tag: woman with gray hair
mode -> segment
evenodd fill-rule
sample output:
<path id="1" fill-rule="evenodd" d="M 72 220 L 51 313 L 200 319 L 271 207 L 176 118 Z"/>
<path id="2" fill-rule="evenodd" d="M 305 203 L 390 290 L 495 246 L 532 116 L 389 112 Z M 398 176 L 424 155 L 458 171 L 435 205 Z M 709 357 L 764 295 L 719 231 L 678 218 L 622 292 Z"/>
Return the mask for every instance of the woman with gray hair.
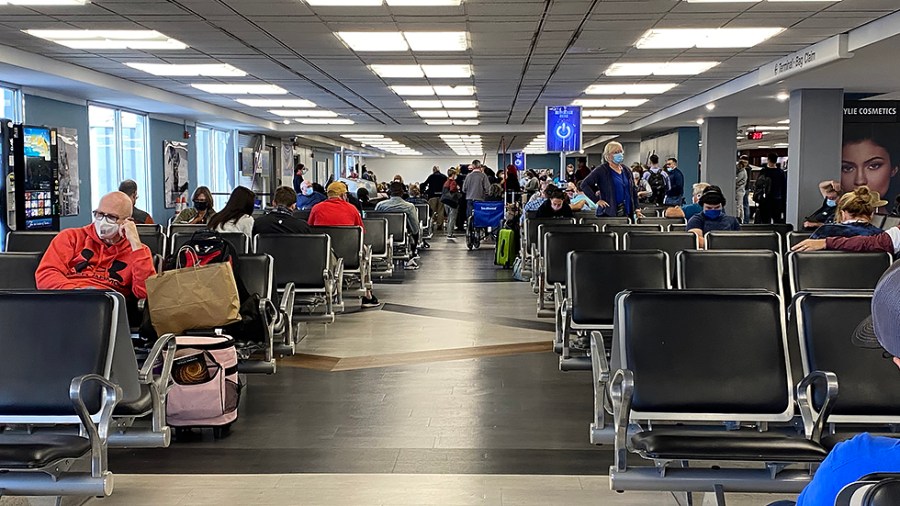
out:
<path id="1" fill-rule="evenodd" d="M 637 191 L 631 171 L 624 164 L 624 149 L 620 143 L 611 140 L 604 148 L 603 157 L 604 163 L 594 169 L 581 184 L 581 188 L 588 198 L 597 203 L 597 216 L 640 216 Z"/>

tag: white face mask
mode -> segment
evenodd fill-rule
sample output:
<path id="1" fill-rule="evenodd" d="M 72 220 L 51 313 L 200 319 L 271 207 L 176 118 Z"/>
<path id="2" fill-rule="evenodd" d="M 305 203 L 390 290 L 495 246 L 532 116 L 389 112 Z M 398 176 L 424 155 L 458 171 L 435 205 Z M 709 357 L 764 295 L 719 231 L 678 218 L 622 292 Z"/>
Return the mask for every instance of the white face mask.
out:
<path id="1" fill-rule="evenodd" d="M 119 236 L 120 230 L 120 224 L 111 224 L 102 219 L 94 221 L 95 230 L 100 239 L 108 241 L 114 240 Z"/>

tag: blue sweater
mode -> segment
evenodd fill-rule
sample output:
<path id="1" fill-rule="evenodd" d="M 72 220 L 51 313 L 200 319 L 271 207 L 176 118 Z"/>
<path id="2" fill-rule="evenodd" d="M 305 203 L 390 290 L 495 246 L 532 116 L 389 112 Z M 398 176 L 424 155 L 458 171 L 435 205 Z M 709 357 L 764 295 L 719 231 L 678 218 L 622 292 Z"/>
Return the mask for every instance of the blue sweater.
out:
<path id="1" fill-rule="evenodd" d="M 831 237 L 843 237 L 866 236 L 872 236 L 880 234 L 885 231 L 868 222 L 851 222 L 849 223 L 835 223 L 822 225 L 811 234 L 810 239 L 821 239 Z"/>
<path id="2" fill-rule="evenodd" d="M 621 203 L 616 201 L 615 177 L 620 177 L 613 170 L 608 163 L 604 163 L 593 170 L 585 179 L 580 186 L 582 190 L 588 198 L 595 202 L 601 199 L 607 202 L 609 206 L 605 208 L 597 207 L 597 216 L 616 216 L 617 205 Z M 620 202 L 631 210 L 631 215 L 638 207 L 638 202 L 637 191 L 632 177 L 627 177 L 627 193 L 631 199 L 630 205 L 625 202 Z M 622 171 L 628 171 L 626 167 L 622 166 Z"/>

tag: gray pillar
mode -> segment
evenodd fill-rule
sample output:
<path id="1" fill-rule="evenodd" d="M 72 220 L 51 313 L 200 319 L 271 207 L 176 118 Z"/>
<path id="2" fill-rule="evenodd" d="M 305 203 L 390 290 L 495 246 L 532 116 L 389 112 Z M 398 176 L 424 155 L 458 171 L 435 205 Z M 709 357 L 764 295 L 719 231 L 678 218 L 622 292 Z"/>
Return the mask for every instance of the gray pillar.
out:
<path id="1" fill-rule="evenodd" d="M 790 125 L 787 182 L 787 222 L 794 224 L 795 229 L 801 229 L 804 217 L 821 206 L 822 198 L 817 186 L 823 180 L 839 178 L 840 174 L 843 110 L 843 89 L 800 89 L 791 92 L 789 113 Z"/>
<path id="2" fill-rule="evenodd" d="M 701 138 L 702 142 L 701 155 L 701 181 L 720 187 L 727 200 L 726 209 L 727 214 L 736 216 L 735 197 L 736 167 L 736 158 L 737 146 L 736 142 L 737 122 L 737 117 L 707 117 L 701 128 Z"/>

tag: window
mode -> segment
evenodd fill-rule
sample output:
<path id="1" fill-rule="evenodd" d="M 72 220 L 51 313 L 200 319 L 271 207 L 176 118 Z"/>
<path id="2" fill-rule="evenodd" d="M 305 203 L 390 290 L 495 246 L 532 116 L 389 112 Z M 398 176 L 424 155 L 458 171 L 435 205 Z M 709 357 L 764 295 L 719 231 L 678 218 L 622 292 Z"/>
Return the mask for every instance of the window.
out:
<path id="1" fill-rule="evenodd" d="M 0 87 L 0 118 L 12 120 L 14 122 L 21 122 L 21 93 L 19 90 L 10 88 Z"/>
<path id="2" fill-rule="evenodd" d="M 214 195 L 215 209 L 221 210 L 227 201 L 230 193 L 236 185 L 237 169 L 237 150 L 236 146 L 237 132 L 197 126 L 196 134 L 198 181 L 198 186 L 207 186 Z"/>
<path id="3" fill-rule="evenodd" d="M 102 196 L 117 189 L 120 182 L 127 179 L 132 179 L 138 184 L 139 208 L 151 213 L 149 168 L 147 147 L 148 141 L 148 120 L 146 116 L 126 111 L 91 105 L 89 109 L 92 207 L 96 208 Z"/>

